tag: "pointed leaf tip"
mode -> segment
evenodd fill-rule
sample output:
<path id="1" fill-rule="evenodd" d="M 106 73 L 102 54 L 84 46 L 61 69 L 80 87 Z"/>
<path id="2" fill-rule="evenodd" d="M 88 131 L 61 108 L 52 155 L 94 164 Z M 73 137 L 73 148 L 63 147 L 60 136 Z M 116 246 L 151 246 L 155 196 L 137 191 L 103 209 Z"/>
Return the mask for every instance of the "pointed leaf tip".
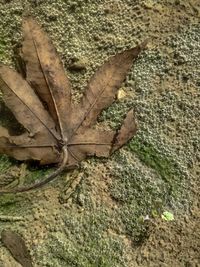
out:
<path id="1" fill-rule="evenodd" d="M 80 104 L 75 112 L 75 115 L 73 119 L 73 134 L 78 129 L 82 127 L 89 127 L 93 125 L 96 121 L 98 116 L 104 108 L 106 108 L 114 102 L 117 93 L 122 83 L 125 79 L 134 62 L 137 58 L 141 51 L 146 45 L 148 41 L 144 41 L 143 43 L 135 47 L 121 52 L 115 55 L 110 57 L 95 73 L 91 78 L 85 91 L 85 93 Z"/>
<path id="2" fill-rule="evenodd" d="M 49 112 L 54 121 L 63 138 L 65 132 L 68 131 L 69 120 L 71 109 L 71 85 L 68 78 L 65 74 L 64 68 L 61 61 L 59 56 L 51 41 L 46 33 L 32 17 L 28 17 L 23 20 L 22 28 L 23 32 L 22 54 L 23 58 L 26 63 L 26 68 L 27 80 L 37 93 L 40 98 Z"/>
<path id="3" fill-rule="evenodd" d="M 137 125 L 136 123 L 133 109 L 131 109 L 127 114 L 119 131 L 118 132 L 115 137 L 115 141 L 114 142 L 111 150 L 111 154 L 115 151 L 121 147 L 132 138 L 135 134 L 137 130 Z"/>

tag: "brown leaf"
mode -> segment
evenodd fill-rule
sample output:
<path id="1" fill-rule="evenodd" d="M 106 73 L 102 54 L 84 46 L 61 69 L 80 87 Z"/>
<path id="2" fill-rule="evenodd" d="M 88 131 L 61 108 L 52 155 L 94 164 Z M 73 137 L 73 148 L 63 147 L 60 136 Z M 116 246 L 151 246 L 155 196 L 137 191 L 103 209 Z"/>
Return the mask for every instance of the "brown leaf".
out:
<path id="1" fill-rule="evenodd" d="M 112 153 L 121 147 L 132 138 L 135 133 L 136 133 L 137 127 L 135 120 L 134 114 L 133 110 L 130 110 L 127 114 L 126 118 L 125 118 L 121 127 L 119 131 L 116 135 L 114 139 L 116 139 L 115 140 L 112 147 L 111 152 Z"/>
<path id="2" fill-rule="evenodd" d="M 59 168 L 40 182 L 26 187 L 18 188 L 11 190 L 0 191 L 0 193 L 21 192 L 30 190 L 41 186 L 55 178 L 66 167 L 71 167 L 76 165 L 88 156 L 107 157 L 112 153 L 123 145 L 132 138 L 136 131 L 136 126 L 133 113 L 133 110 L 129 111 L 119 131 L 102 131 L 92 128 L 102 110 L 112 104 L 115 99 L 118 90 L 139 53 L 145 48 L 146 42 L 109 58 L 92 77 L 81 100 L 80 104 L 74 105 L 71 101 L 71 87 L 60 60 L 53 46 L 48 37 L 39 26 L 32 18 L 28 17 L 23 22 L 23 31 L 24 39 L 22 47 L 22 54 L 23 60 L 26 64 L 26 75 L 22 76 L 13 70 L 5 66 L 0 66 L 0 88 L 3 93 L 3 98 L 7 106 L 13 113 L 19 123 L 23 125 L 26 130 L 23 134 L 16 136 L 12 136 L 7 129 L 0 127 L 0 152 L 8 155 L 20 160 L 37 160 L 41 164 L 60 163 Z"/>
<path id="3" fill-rule="evenodd" d="M 80 127 L 88 127 L 94 124 L 97 118 L 101 111 L 107 107 L 112 104 L 115 99 L 116 95 L 121 84 L 124 80 L 133 63 L 136 59 L 138 55 L 141 51 L 146 46 L 146 42 L 143 42 L 142 44 L 118 54 L 108 59 L 99 69 L 93 76 L 90 81 L 81 102 L 79 106 L 75 108 L 77 110 L 73 114 L 73 119 L 72 126 L 74 130 L 72 134 Z"/>
<path id="4" fill-rule="evenodd" d="M 0 87 L 3 94 L 3 99 L 8 107 L 13 113 L 18 121 L 33 135 L 38 132 L 48 131 L 54 136 L 59 139 L 59 135 L 55 132 L 55 125 L 52 119 L 41 103 L 31 87 L 29 85 L 18 73 L 6 66 L 0 66 Z"/>
<path id="5" fill-rule="evenodd" d="M 37 23 L 30 17 L 23 20 L 23 29 L 24 39 L 22 49 L 22 55 L 26 64 L 26 79 L 36 91 L 42 100 L 48 108 L 49 112 L 53 118 L 60 130 L 61 134 L 67 130 L 69 124 L 71 99 L 71 86 L 69 81 L 65 73 L 64 69 L 60 60 L 56 52 L 54 47 L 48 37 L 43 31 Z"/>
<path id="6" fill-rule="evenodd" d="M 101 131 L 88 128 L 83 129 L 81 132 L 80 128 L 71 140 L 68 145 L 69 158 L 68 163 L 70 165 L 76 164 L 87 157 L 87 156 L 108 157 L 110 153 L 115 132 L 109 131 Z"/>
<path id="7" fill-rule="evenodd" d="M 59 162 L 61 161 L 61 156 L 55 146 L 57 144 L 54 142 L 50 143 L 50 141 L 45 134 L 41 133 L 36 134 L 34 138 L 33 137 L 29 137 L 28 133 L 25 133 L 21 135 L 17 136 L 11 136 L 6 128 L 0 126 L 0 153 L 2 154 L 6 154 L 18 160 L 36 160 L 40 162 L 40 164 L 47 164 Z"/>
<path id="8" fill-rule="evenodd" d="M 17 262 L 18 262 L 24 267 L 33 267 L 31 257 L 27 248 L 25 242 L 20 235 L 13 231 L 9 229 L 5 230 L 3 230 L 1 234 L 1 239 L 3 243 L 4 246 L 9 250 L 11 254 Z"/>

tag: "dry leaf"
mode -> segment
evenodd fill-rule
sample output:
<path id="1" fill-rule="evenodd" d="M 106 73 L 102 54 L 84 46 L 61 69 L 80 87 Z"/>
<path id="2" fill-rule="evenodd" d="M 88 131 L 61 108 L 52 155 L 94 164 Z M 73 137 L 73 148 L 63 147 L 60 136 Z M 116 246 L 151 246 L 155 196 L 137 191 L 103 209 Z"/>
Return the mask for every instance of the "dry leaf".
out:
<path id="1" fill-rule="evenodd" d="M 7 129 L 0 127 L 0 153 L 6 154 L 19 160 L 37 160 L 41 164 L 59 163 L 60 167 L 53 173 L 40 182 L 27 187 L 18 188 L 11 190 L 0 191 L 0 193 L 21 192 L 36 188 L 50 181 L 60 173 L 64 168 L 76 165 L 88 156 L 94 155 L 100 157 L 107 157 L 113 152 L 125 144 L 135 133 L 136 127 L 132 109 L 127 115 L 119 131 L 100 131 L 92 128 L 102 110 L 112 104 L 116 97 L 120 86 L 138 55 L 146 46 L 146 42 L 109 58 L 96 72 L 92 77 L 79 104 L 73 104 L 71 100 L 71 86 L 60 60 L 50 40 L 33 18 L 29 17 L 23 20 L 23 34 L 24 38 L 21 51 L 21 62 L 24 62 L 23 72 L 20 74 L 6 66 L 0 66 L 0 89 L 3 94 L 3 99 L 8 108 L 12 111 L 19 123 L 24 126 L 26 132 L 21 135 L 15 136 L 10 135 Z"/>
<path id="2" fill-rule="evenodd" d="M 31 257 L 26 246 L 25 242 L 20 235 L 13 231 L 9 229 L 6 230 L 3 230 L 1 234 L 1 238 L 2 242 L 4 245 L 10 252 L 15 259 L 17 261 L 24 267 L 33 267 Z"/>

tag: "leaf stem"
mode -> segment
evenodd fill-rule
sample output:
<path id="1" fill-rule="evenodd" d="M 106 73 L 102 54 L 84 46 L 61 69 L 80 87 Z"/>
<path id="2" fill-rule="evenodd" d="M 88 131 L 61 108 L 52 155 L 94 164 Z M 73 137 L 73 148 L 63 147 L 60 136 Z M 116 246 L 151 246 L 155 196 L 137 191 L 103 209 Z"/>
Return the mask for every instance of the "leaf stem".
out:
<path id="1" fill-rule="evenodd" d="M 33 190 L 43 186 L 52 181 L 65 169 L 68 159 L 68 152 L 66 144 L 62 149 L 63 153 L 63 158 L 62 163 L 58 169 L 57 169 L 52 173 L 48 175 L 44 178 L 44 180 L 37 182 L 31 185 L 17 188 L 8 190 L 4 190 L 0 191 L 0 195 L 8 194 L 12 193 L 16 194 L 17 193 L 25 192 Z"/>

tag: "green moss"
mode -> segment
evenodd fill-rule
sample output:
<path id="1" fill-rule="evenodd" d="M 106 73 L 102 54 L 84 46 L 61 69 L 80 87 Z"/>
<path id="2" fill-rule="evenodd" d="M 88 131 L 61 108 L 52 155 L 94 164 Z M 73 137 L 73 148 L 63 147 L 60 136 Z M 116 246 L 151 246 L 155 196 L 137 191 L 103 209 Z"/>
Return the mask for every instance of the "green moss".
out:
<path id="1" fill-rule="evenodd" d="M 4 155 L 0 155 L 0 172 L 2 173 L 12 165 L 11 161 L 8 156 Z"/>
<path id="2" fill-rule="evenodd" d="M 27 214 L 30 208 L 30 201 L 27 196 L 17 194 L 7 194 L 3 195 L 0 195 L 0 213 L 1 215 L 18 216 L 20 213 L 20 215 Z"/>
<path id="3" fill-rule="evenodd" d="M 38 166 L 34 165 L 36 166 L 32 165 L 35 163 L 32 163 L 32 164 L 28 166 L 28 173 L 25 178 L 25 184 L 31 184 L 35 182 L 37 180 L 44 180 L 44 177 L 49 174 L 49 173 L 53 171 L 52 168 L 48 168 L 48 166 L 43 167 L 36 165 Z"/>
<path id="4" fill-rule="evenodd" d="M 147 166 L 151 168 L 156 171 L 159 176 L 169 185 L 172 191 L 176 190 L 176 184 L 174 183 L 175 179 L 174 178 L 178 176 L 180 176 L 176 162 L 172 159 L 164 156 L 155 149 L 152 144 L 148 143 L 144 141 L 142 142 L 136 138 L 131 142 L 130 141 L 129 147 L 130 151 L 134 152 L 143 163 Z"/>
<path id="5" fill-rule="evenodd" d="M 0 60 L 2 60 L 4 56 L 6 48 L 6 44 L 5 41 L 0 38 Z"/>
<path id="6" fill-rule="evenodd" d="M 26 214 L 27 210 L 28 212 L 30 208 L 30 201 L 26 195 L 14 194 L 7 194 L 3 195 L 0 195 L 0 211 L 1 215 L 11 215 Z M 19 163 L 15 160 L 11 159 L 8 157 L 4 155 L 1 155 L 0 158 L 0 175 L 3 174 L 4 174 L 10 169 L 9 168 Z"/>
<path id="7" fill-rule="evenodd" d="M 119 237 L 112 237 L 107 235 L 107 230 L 110 224 L 109 219 L 109 214 L 104 211 L 102 208 L 95 210 L 90 210 L 89 214 L 86 210 L 83 214 L 70 211 L 65 217 L 65 233 L 61 232 L 55 232 L 49 235 L 48 244 L 48 251 L 50 251 L 53 256 L 52 262 L 47 265 L 49 266 L 58 266 L 56 265 L 59 261 L 59 266 L 94 267 L 103 267 L 126 266 L 123 262 L 123 244 Z"/>
<path id="8" fill-rule="evenodd" d="M 0 212 L 4 214 L 4 215 L 8 215 L 14 212 L 15 211 L 17 211 L 17 206 L 18 208 L 19 201 L 14 195 L 10 194 L 8 195 L 6 195 L 0 196 Z"/>
<path id="9" fill-rule="evenodd" d="M 112 168 L 112 172 L 114 177 L 112 185 L 110 187 L 111 197 L 119 204 L 120 208 L 116 210 L 115 219 L 116 226 L 122 222 L 122 232 L 129 235 L 132 240 L 138 244 L 145 235 L 145 228 L 141 217 L 148 215 L 152 216 L 153 211 L 160 215 L 166 207 L 170 207 L 174 206 L 174 203 L 180 203 L 184 200 L 185 181 L 178 164 L 171 158 L 163 155 L 151 144 L 144 141 L 137 137 L 131 141 L 127 147 L 128 151 L 125 152 L 119 151 L 114 155 L 115 163 Z M 134 155 L 134 159 L 126 154 L 130 152 Z"/>
<path id="10" fill-rule="evenodd" d="M 5 43 L 0 40 L 0 57 L 3 53 L 4 55 Z"/>
<path id="11" fill-rule="evenodd" d="M 11 194 L 8 194 L 0 196 L 0 215 L 6 216 L 4 215 L 13 216 L 25 216 L 29 214 L 31 210 L 32 204 L 28 196 L 22 195 Z"/>

